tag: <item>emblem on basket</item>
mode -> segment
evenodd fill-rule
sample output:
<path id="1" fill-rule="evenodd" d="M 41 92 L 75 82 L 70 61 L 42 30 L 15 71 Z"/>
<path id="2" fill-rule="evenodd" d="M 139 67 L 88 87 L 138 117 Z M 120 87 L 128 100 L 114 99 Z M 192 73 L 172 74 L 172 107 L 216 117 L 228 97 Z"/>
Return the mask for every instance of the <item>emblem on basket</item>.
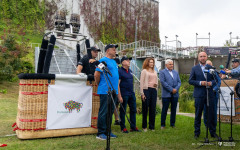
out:
<path id="1" fill-rule="evenodd" d="M 72 110 L 76 109 L 77 112 L 80 112 L 80 110 L 83 106 L 83 103 L 76 102 L 76 101 L 71 100 L 66 103 L 64 103 L 65 109 L 68 109 L 70 114 L 72 111 Z"/>

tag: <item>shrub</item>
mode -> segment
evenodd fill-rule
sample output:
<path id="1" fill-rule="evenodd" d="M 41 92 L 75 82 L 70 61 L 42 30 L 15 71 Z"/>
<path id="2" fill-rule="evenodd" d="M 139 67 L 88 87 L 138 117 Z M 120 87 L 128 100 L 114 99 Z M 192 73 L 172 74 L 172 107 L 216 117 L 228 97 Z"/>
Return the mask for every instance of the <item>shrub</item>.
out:
<path id="1" fill-rule="evenodd" d="M 27 56 L 31 48 L 30 48 L 29 44 L 29 40 L 24 38 L 25 33 L 21 30 L 17 31 L 8 30 L 7 33 L 5 30 L 1 38 L 2 41 L 0 47 L 0 81 L 3 80 L 7 80 L 11 81 L 15 79 L 16 79 L 16 75 L 20 73 L 28 73 L 33 72 L 33 65 L 27 61 L 25 57 Z"/>

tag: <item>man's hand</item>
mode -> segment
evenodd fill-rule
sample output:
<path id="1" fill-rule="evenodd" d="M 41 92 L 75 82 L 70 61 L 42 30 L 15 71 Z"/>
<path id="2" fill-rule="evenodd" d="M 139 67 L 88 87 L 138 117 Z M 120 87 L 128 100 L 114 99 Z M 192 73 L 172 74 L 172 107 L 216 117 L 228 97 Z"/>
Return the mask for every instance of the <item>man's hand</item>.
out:
<path id="1" fill-rule="evenodd" d="M 212 86 L 212 83 L 211 82 L 207 82 L 207 86 Z"/>
<path id="2" fill-rule="evenodd" d="M 231 73 L 231 70 L 227 69 L 225 69 L 225 72 L 229 74 Z"/>
<path id="3" fill-rule="evenodd" d="M 123 103 L 123 100 L 121 95 L 118 95 L 118 99 L 120 103 Z"/>
<path id="4" fill-rule="evenodd" d="M 92 63 L 96 61 L 95 59 L 89 59 L 89 63 Z"/>
<path id="5" fill-rule="evenodd" d="M 225 79 L 226 77 L 226 75 L 224 74 L 222 74 L 221 79 Z"/>
<path id="6" fill-rule="evenodd" d="M 172 91 L 173 94 L 177 93 L 177 91 L 178 90 L 174 89 Z"/>
<path id="7" fill-rule="evenodd" d="M 206 86 L 207 84 L 207 82 L 205 81 L 201 81 L 201 86 Z"/>

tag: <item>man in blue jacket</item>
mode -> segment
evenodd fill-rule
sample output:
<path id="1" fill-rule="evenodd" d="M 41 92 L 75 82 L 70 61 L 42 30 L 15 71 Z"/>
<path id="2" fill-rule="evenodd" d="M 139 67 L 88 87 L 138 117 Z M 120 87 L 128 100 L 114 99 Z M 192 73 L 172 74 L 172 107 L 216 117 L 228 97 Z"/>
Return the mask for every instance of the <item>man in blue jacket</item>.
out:
<path id="1" fill-rule="evenodd" d="M 200 134 L 201 118 L 204 105 L 207 105 L 207 91 L 208 89 L 209 111 L 208 109 L 209 114 L 214 114 L 214 98 L 215 96 L 213 91 L 213 87 L 216 84 L 213 77 L 214 76 L 209 73 L 205 73 L 204 71 L 206 67 L 210 67 L 210 66 L 206 64 L 207 58 L 207 54 L 204 52 L 200 52 L 198 55 L 198 59 L 199 63 L 192 68 L 189 79 L 189 84 L 194 85 L 194 91 L 193 95 L 195 99 L 195 116 L 194 129 L 195 127 L 194 135 L 195 133 L 194 138 L 196 139 L 198 138 Z M 214 130 L 214 117 L 213 115 L 209 115 L 208 122 L 209 120 L 208 125 L 210 133 L 212 137 L 218 138 L 217 133 L 216 135 L 216 130 Z"/>
<path id="2" fill-rule="evenodd" d="M 159 76 L 161 82 L 162 88 L 162 104 L 161 123 L 161 129 L 165 129 L 165 122 L 169 105 L 171 102 L 171 109 L 170 126 L 174 128 L 175 128 L 176 112 L 177 105 L 178 101 L 179 94 L 178 92 L 181 85 L 181 83 L 179 75 L 174 69 L 173 71 L 173 61 L 169 59 L 168 58 L 165 62 L 165 64 L 166 68 L 160 71 Z"/>

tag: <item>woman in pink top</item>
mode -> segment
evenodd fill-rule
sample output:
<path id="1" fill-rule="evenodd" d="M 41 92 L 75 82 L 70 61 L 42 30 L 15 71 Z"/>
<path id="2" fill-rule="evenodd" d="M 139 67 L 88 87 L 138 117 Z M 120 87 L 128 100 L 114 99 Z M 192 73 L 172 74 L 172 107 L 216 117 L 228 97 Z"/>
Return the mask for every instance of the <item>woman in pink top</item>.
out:
<path id="1" fill-rule="evenodd" d="M 156 108 L 157 92 L 158 82 L 157 73 L 154 69 L 155 63 L 154 58 L 146 58 L 144 62 L 143 63 L 143 70 L 141 71 L 140 84 L 140 89 L 142 101 L 142 125 L 143 131 L 147 132 L 147 118 L 148 108 L 149 110 L 149 128 L 150 130 L 154 130 L 155 126 L 155 118 Z"/>

